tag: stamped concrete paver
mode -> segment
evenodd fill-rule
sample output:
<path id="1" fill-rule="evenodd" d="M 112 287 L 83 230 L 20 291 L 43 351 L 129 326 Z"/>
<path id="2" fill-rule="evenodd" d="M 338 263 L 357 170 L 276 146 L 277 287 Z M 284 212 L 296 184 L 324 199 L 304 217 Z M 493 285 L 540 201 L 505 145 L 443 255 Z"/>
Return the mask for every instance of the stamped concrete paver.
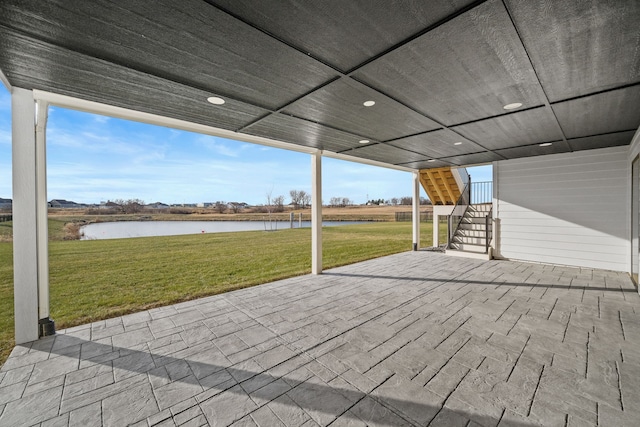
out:
<path id="1" fill-rule="evenodd" d="M 640 297 L 625 273 L 515 262 L 466 260 L 428 252 L 409 252 L 326 271 L 323 275 L 298 277 L 59 331 L 56 336 L 16 347 L 0 371 L 0 426 L 38 425 L 45 426 L 96 425 L 175 426 L 378 426 L 427 425 L 433 426 L 638 425 L 640 407 L 634 403 L 640 392 Z"/>

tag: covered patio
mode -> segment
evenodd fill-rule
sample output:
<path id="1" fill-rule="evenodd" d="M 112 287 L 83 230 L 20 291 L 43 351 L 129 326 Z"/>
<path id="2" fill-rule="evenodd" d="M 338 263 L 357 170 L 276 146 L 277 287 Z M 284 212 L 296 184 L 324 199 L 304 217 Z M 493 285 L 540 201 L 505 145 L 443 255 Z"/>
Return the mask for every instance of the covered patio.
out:
<path id="1" fill-rule="evenodd" d="M 32 343 L 17 346 L 0 371 L 0 426 L 130 425 L 343 426 L 425 426 L 637 425 L 640 410 L 634 400 L 640 391 L 640 298 L 627 273 L 517 262 L 462 259 L 425 251 L 409 252 L 326 271 L 323 275 L 308 275 L 69 329 Z"/>
<path id="2" fill-rule="evenodd" d="M 0 80 L 12 94 L 13 234 L 16 349 L 0 370 L 0 425 L 247 425 L 461 425 L 637 425 L 640 414 L 640 298 L 635 284 L 640 270 L 640 64 L 639 1 L 562 1 L 482 0 L 389 2 L 368 0 L 303 2 L 299 1 L 199 0 L 143 2 L 6 0 L 0 3 Z M 312 218 L 311 275 L 56 332 L 49 308 L 46 131 L 49 105 L 302 152 L 311 157 Z M 406 244 L 414 251 L 322 272 L 322 160 L 325 156 L 405 171 L 413 175 L 413 241 Z M 419 178 L 421 171 L 493 163 L 494 182 L 491 206 L 492 240 L 484 240 L 497 257 L 528 262 L 458 259 L 419 250 Z"/>

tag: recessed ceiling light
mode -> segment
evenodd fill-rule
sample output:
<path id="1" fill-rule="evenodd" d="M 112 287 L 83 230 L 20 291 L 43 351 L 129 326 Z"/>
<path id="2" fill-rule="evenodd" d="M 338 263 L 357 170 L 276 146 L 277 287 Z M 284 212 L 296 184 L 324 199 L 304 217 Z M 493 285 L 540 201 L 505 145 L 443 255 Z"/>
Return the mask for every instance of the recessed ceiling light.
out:
<path id="1" fill-rule="evenodd" d="M 522 106 L 524 104 L 520 103 L 512 103 L 503 106 L 503 109 L 508 110 L 510 110 L 518 108 Z"/>
<path id="2" fill-rule="evenodd" d="M 553 144 L 550 142 L 546 142 L 548 143 L 542 143 L 538 145 L 541 147 L 545 147 L 550 146 Z"/>
<path id="3" fill-rule="evenodd" d="M 457 146 L 462 145 L 462 142 L 456 142 L 453 144 Z"/>
<path id="4" fill-rule="evenodd" d="M 366 101 L 362 104 L 366 107 L 370 107 L 374 105 L 375 105 L 375 101 L 371 100 L 367 101 Z"/>
<path id="5" fill-rule="evenodd" d="M 364 139 L 362 140 L 360 140 L 359 143 L 362 144 L 366 144 L 370 142 L 370 140 Z"/>
<path id="6" fill-rule="evenodd" d="M 222 98 L 214 96 L 207 98 L 207 101 L 212 104 L 217 105 L 223 105 L 225 102 L 226 101 Z"/>
<path id="7" fill-rule="evenodd" d="M 428 159 L 427 162 L 435 162 L 435 159 Z"/>

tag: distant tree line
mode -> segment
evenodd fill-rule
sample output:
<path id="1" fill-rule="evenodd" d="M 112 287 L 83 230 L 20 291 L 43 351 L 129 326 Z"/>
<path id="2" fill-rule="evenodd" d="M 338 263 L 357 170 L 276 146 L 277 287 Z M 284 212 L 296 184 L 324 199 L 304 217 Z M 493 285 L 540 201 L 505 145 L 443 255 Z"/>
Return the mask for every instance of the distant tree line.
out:
<path id="1" fill-rule="evenodd" d="M 353 205 L 353 203 L 349 198 L 345 197 L 332 197 L 329 202 L 329 206 L 332 207 L 345 207 Z"/>
<path id="2" fill-rule="evenodd" d="M 144 202 L 140 199 L 115 199 L 106 202 L 106 209 L 94 209 L 97 213 L 104 214 L 108 213 L 115 214 L 133 214 L 145 211 L 146 207 Z M 266 204 L 258 206 L 252 208 L 254 212 L 273 213 L 279 213 L 285 211 L 285 196 L 281 195 L 273 196 L 271 191 L 266 193 Z M 295 209 L 303 209 L 308 208 L 311 204 L 311 195 L 303 190 L 296 190 L 294 189 L 289 191 L 290 205 Z M 233 202 L 217 201 L 209 206 L 215 211 L 221 214 L 227 212 L 238 213 L 248 206 L 245 202 Z M 414 200 L 409 195 L 404 197 L 396 197 L 386 200 L 381 198 L 368 200 L 366 205 L 393 205 L 391 206 L 403 205 L 411 206 Z M 354 202 L 349 197 L 331 197 L 328 206 L 333 208 L 353 206 Z M 432 203 L 426 198 L 420 197 L 420 205 L 427 205 Z"/>
<path id="3" fill-rule="evenodd" d="M 144 209 L 145 205 L 144 201 L 140 199 L 131 199 L 125 200 L 121 199 L 117 199 L 112 202 L 108 200 L 107 205 L 112 207 L 120 213 L 125 214 L 139 213 Z"/>

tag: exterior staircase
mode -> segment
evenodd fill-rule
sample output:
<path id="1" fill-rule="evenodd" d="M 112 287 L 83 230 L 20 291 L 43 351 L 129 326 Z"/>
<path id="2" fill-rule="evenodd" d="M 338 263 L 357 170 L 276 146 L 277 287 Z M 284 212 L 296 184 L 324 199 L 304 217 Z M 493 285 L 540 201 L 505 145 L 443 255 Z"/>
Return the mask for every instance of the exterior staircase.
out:
<path id="1" fill-rule="evenodd" d="M 450 239 L 445 253 L 452 255 L 484 259 L 491 259 L 492 256 L 490 243 L 492 239 L 492 205 L 489 203 L 476 204 L 468 205 L 458 224 L 451 224 L 450 228 L 454 230 Z M 452 221 L 455 221 L 456 217 L 452 215 Z"/>
<path id="2" fill-rule="evenodd" d="M 492 201 L 493 195 L 492 182 L 471 182 L 471 178 L 465 168 L 442 167 L 440 168 L 419 170 L 419 178 L 433 205 L 434 213 L 434 219 L 445 214 L 448 218 L 448 241 L 445 252 L 450 255 L 484 259 L 492 259 L 491 243 L 493 234 L 492 207 Z M 437 232 L 434 231 L 434 241 L 437 241 Z M 434 230 L 438 230 L 437 224 L 434 223 Z"/>
<path id="3" fill-rule="evenodd" d="M 455 205 L 461 194 L 461 189 L 465 183 L 461 180 L 459 171 L 450 167 L 437 168 L 421 170 L 419 174 L 420 181 L 433 205 Z"/>

